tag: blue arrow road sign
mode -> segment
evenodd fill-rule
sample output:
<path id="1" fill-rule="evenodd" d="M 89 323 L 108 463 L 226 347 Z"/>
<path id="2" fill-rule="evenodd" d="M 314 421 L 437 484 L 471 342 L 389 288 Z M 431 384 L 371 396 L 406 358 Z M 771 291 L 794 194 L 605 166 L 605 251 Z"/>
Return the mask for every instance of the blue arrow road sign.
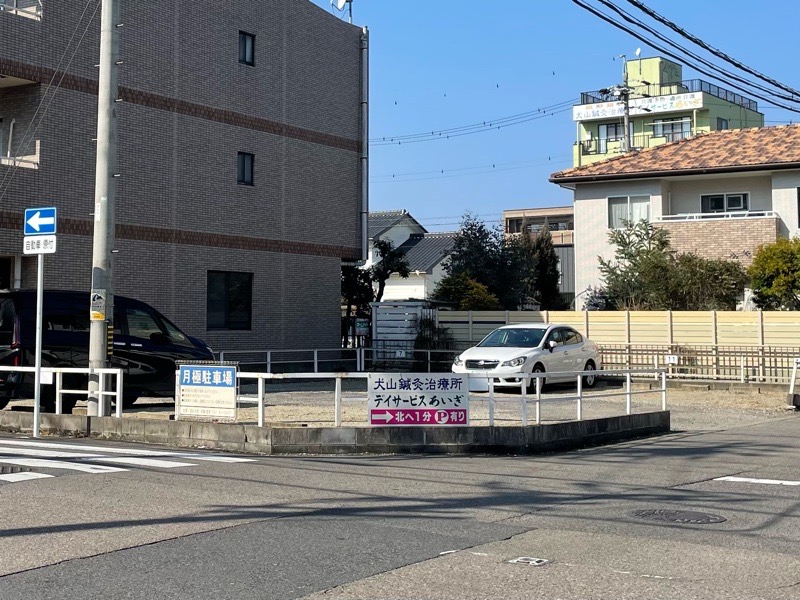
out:
<path id="1" fill-rule="evenodd" d="M 56 207 L 44 207 L 40 208 L 30 208 L 25 210 L 24 225 L 24 236 L 39 235 L 51 235 L 56 233 Z"/>

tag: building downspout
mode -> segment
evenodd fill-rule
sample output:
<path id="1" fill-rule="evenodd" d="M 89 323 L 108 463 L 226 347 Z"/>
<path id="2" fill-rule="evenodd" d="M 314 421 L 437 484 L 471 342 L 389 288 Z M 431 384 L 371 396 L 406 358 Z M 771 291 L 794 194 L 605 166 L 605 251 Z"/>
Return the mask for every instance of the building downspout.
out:
<path id="1" fill-rule="evenodd" d="M 361 260 L 365 261 L 369 258 L 368 235 L 369 189 L 369 35 L 368 28 L 364 26 L 361 37 L 361 79 L 362 83 L 361 90 L 361 119 L 362 147 L 360 160 L 361 164 L 361 208 L 360 212 L 361 222 Z"/>

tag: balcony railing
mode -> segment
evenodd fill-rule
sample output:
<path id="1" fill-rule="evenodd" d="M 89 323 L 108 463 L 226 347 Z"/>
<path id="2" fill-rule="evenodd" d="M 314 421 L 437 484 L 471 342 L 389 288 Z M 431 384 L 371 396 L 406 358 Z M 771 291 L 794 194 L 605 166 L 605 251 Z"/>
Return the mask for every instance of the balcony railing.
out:
<path id="1" fill-rule="evenodd" d="M 42 5 L 41 0 L 0 0 L 0 12 L 2 12 L 27 18 L 39 21 L 42 19 Z"/>
<path id="2" fill-rule="evenodd" d="M 634 134 L 631 139 L 632 150 L 638 150 L 656 146 L 694 136 L 694 132 L 690 129 L 689 131 L 682 131 L 662 133 L 661 135 L 649 134 Z M 592 139 L 579 142 L 582 155 L 606 154 L 613 153 L 619 153 L 623 151 L 624 142 L 622 138 L 592 138 Z"/>
<path id="3" fill-rule="evenodd" d="M 11 148 L 6 145 L 2 131 L 0 131 L 0 166 L 7 166 L 34 169 L 38 169 L 40 160 L 40 141 L 36 140 L 34 144 L 34 153 L 25 155 L 16 155 L 16 153 L 12 153 Z M 26 150 L 29 150 L 31 144 L 28 144 Z"/>
<path id="4" fill-rule="evenodd" d="M 663 215 L 652 220 L 655 222 L 667 222 L 686 221 L 709 220 L 731 219 L 752 218 L 779 218 L 778 213 L 772 210 L 749 210 L 745 211 L 718 212 L 712 213 L 686 213 L 671 215 Z"/>
<path id="5" fill-rule="evenodd" d="M 671 83 L 632 86 L 631 98 L 667 96 L 698 92 L 702 92 L 754 111 L 758 111 L 757 102 L 716 85 L 700 79 L 694 79 Z M 595 104 L 617 100 L 606 94 L 602 94 L 599 90 L 581 93 L 581 104 Z"/>

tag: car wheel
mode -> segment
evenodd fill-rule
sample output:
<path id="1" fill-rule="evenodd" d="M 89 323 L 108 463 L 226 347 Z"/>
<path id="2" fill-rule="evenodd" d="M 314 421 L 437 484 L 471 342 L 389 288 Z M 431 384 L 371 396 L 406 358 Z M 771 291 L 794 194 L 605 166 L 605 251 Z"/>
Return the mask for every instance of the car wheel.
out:
<path id="1" fill-rule="evenodd" d="M 528 393 L 536 393 L 536 378 L 530 378 L 528 385 Z M 545 373 L 545 368 L 541 363 L 537 363 L 532 370 L 532 374 L 538 374 Z M 542 377 L 541 389 L 543 389 L 546 383 L 546 378 Z"/>
<path id="2" fill-rule="evenodd" d="M 592 388 L 596 386 L 598 377 L 596 371 L 595 364 L 591 360 L 586 363 L 584 367 L 585 372 L 591 372 L 584 375 L 583 378 L 583 386 L 586 388 Z"/>
<path id="3" fill-rule="evenodd" d="M 9 402 L 10 402 L 10 398 L 0 398 L 0 410 L 1 410 L 6 407 Z"/>

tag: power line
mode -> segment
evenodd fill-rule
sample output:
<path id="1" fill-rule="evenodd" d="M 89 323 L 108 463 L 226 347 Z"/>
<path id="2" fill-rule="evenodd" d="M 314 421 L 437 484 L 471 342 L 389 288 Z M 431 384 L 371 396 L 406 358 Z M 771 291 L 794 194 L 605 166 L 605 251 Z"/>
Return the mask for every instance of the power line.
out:
<path id="1" fill-rule="evenodd" d="M 535 165 L 500 168 L 487 168 L 483 170 L 466 173 L 450 174 L 444 174 L 439 176 L 423 177 L 400 179 L 390 179 L 383 181 L 376 181 L 372 180 L 372 183 L 378 184 L 387 183 L 399 183 L 443 179 L 473 175 L 495 173 L 530 168 L 537 166 L 543 166 L 549 164 L 554 164 L 550 161 L 546 161 Z M 562 157 L 562 160 L 566 160 L 567 157 Z"/>
<path id="2" fill-rule="evenodd" d="M 380 179 L 391 181 L 395 179 L 423 175 L 435 175 L 456 174 L 471 175 L 470 171 L 490 172 L 497 169 L 502 170 L 520 169 L 552 164 L 553 160 L 559 162 L 571 157 L 563 156 L 559 156 L 554 159 L 550 157 L 538 159 L 534 161 L 523 161 L 508 163 L 494 163 L 490 165 L 483 165 L 471 167 L 464 167 L 404 173 L 394 173 L 374 176 L 370 179 L 378 184 L 387 181 L 376 181 Z"/>
<path id="3" fill-rule="evenodd" d="M 577 100 L 573 99 L 546 107 L 497 119 L 446 129 L 396 136 L 386 136 L 370 139 L 370 145 L 375 146 L 414 143 L 459 137 L 520 124 L 560 113 L 570 109 Z"/>
<path id="4" fill-rule="evenodd" d="M 80 16 L 66 47 L 59 61 L 25 132 L 19 147 L 22 153 L 26 151 L 42 123 L 57 92 L 88 31 L 101 4 L 98 0 L 89 0 Z M 31 129 L 53 83 L 76 35 L 87 11 L 92 2 L 96 2 L 96 6 L 87 23 L 53 91 L 35 128 L 31 132 Z M 10 188 L 13 179 L 19 167 L 20 162 L 16 160 L 12 169 L 7 170 L 0 182 L 0 203 Z M 30 139 L 26 139 L 30 131 Z"/>
<path id="5" fill-rule="evenodd" d="M 782 83 L 775 79 L 765 75 L 733 58 L 725 53 L 711 46 L 705 42 L 646 6 L 637 0 L 627 0 L 628 2 L 658 21 L 675 31 L 684 38 L 688 39 L 716 56 L 740 69 L 753 75 L 764 81 L 782 89 L 790 93 L 794 96 L 800 96 L 800 91 Z"/>
<path id="6" fill-rule="evenodd" d="M 720 74 L 724 77 L 728 77 L 743 84 L 762 91 L 778 98 L 792 102 L 798 102 L 795 97 L 782 94 L 764 86 L 749 80 L 717 65 L 672 40 L 665 35 L 654 29 L 642 21 L 634 17 L 608 0 L 600 0 L 598 1 L 618 14 L 629 23 L 639 27 L 644 30 L 690 57 Z"/>
<path id="7" fill-rule="evenodd" d="M 615 27 L 624 31 L 644 43 L 651 46 L 669 57 L 686 63 L 697 71 L 707 76 L 724 82 L 733 88 L 755 97 L 775 106 L 794 112 L 800 112 L 800 108 L 789 106 L 781 103 L 772 98 L 766 97 L 756 93 L 741 86 L 730 82 L 722 77 L 713 74 L 657 44 L 623 24 L 617 22 L 611 17 L 580 0 L 572 0 L 573 3 L 590 12 L 599 18 Z"/>

